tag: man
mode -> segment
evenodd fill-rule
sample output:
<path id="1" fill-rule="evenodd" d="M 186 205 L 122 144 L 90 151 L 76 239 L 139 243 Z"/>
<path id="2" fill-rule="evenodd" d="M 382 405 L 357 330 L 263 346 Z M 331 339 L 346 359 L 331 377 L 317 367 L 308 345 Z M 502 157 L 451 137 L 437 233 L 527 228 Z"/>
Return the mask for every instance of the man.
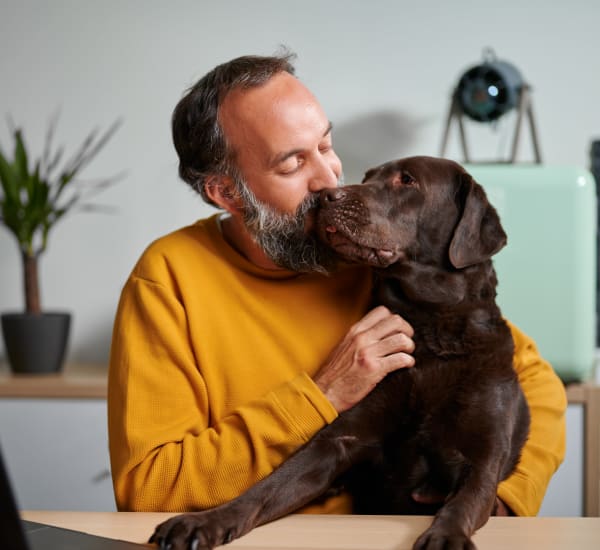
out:
<path id="1" fill-rule="evenodd" d="M 322 274 L 333 266 L 332 260 L 310 233 L 312 208 L 319 191 L 339 184 L 343 170 L 332 146 L 331 125 L 315 97 L 295 76 L 289 57 L 242 57 L 215 68 L 190 89 L 178 104 L 173 115 L 173 137 L 180 161 L 180 175 L 208 202 L 226 211 L 159 239 L 144 252 L 123 289 L 115 322 L 110 362 L 108 407 L 111 462 L 116 499 L 119 510 L 178 511 L 208 508 L 233 498 L 268 474 L 325 425 L 362 399 L 389 371 L 413 367 L 412 327 L 382 306 L 368 312 L 370 280 L 365 267 L 349 267 Z M 566 397 L 562 385 L 529 338 L 512 326 L 515 343 L 515 365 L 532 412 L 531 434 L 516 473 L 499 487 L 496 514 L 532 515 L 538 512 L 548 481 L 564 457 Z M 350 512 L 349 496 L 341 495 L 309 508 L 318 512 Z"/>

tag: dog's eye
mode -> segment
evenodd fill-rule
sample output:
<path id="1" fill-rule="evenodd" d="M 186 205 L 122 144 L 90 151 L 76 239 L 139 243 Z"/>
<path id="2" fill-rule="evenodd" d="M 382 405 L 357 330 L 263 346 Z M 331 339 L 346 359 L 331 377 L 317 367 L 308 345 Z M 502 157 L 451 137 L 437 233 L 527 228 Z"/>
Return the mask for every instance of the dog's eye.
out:
<path id="1" fill-rule="evenodd" d="M 398 170 L 391 174 L 388 178 L 389 183 L 394 187 L 410 187 L 417 186 L 417 181 L 408 171 L 404 170 Z"/>
<path id="2" fill-rule="evenodd" d="M 401 175 L 401 181 L 403 185 L 413 185 L 417 182 L 416 181 L 413 176 L 409 173 L 404 171 Z"/>

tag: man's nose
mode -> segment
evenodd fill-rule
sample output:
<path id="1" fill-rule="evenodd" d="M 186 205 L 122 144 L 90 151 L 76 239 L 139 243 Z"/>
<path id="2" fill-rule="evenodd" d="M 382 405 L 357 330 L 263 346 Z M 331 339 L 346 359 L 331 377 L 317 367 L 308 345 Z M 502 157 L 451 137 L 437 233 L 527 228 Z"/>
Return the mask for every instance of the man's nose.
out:
<path id="1" fill-rule="evenodd" d="M 341 163 L 339 163 L 339 159 L 332 161 L 328 159 L 321 158 L 314 168 L 309 184 L 309 190 L 312 192 L 318 192 L 324 189 L 333 188 L 338 186 L 341 174 Z"/>

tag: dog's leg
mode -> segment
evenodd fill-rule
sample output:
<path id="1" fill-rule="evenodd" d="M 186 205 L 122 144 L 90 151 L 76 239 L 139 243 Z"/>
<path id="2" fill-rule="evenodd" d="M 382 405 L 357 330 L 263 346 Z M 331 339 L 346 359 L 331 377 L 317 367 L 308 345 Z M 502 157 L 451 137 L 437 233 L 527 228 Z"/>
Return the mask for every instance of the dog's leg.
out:
<path id="1" fill-rule="evenodd" d="M 498 388 L 494 398 L 488 400 L 503 404 L 494 411 L 488 410 L 488 418 L 490 422 L 484 438 L 481 434 L 462 434 L 466 441 L 477 441 L 476 455 L 471 450 L 469 464 L 464 464 L 462 475 L 455 489 L 449 496 L 444 504 L 438 511 L 431 526 L 417 539 L 413 550 L 427 550 L 443 548 L 461 550 L 474 550 L 475 546 L 470 539 L 474 532 L 487 522 L 495 505 L 498 483 L 510 475 L 518 460 L 520 450 L 527 436 L 529 423 L 529 414 L 524 396 L 515 377 L 512 384 L 506 383 Z"/>
<path id="2" fill-rule="evenodd" d="M 363 421 L 364 433 L 356 433 L 352 418 L 351 410 L 323 429 L 271 474 L 236 499 L 215 508 L 200 512 L 179 515 L 158 526 L 149 541 L 158 543 L 160 547 L 175 550 L 191 548 L 198 549 L 209 549 L 228 542 L 241 536 L 257 526 L 281 517 L 298 509 L 326 491 L 339 475 L 364 456 L 368 456 L 377 446 L 379 436 Z"/>
<path id="3" fill-rule="evenodd" d="M 431 525 L 416 541 L 413 550 L 426 550 L 442 548 L 454 550 L 475 550 L 475 545 L 471 542 L 471 537 L 477 529 L 486 523 L 490 516 L 495 501 L 500 465 L 496 462 L 483 470 L 479 468 L 474 468 L 469 472 L 461 485 L 438 511 Z"/>

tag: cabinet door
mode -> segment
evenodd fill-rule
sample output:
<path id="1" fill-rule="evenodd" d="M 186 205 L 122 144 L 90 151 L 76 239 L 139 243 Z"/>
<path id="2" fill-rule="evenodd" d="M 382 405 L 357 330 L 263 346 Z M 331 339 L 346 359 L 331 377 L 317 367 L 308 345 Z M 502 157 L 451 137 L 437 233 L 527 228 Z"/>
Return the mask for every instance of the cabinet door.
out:
<path id="1" fill-rule="evenodd" d="M 109 462 L 106 413 L 106 402 L 102 399 L 43 399 L 5 398 L 0 400 L 0 443 L 20 509 L 78 510 L 115 511 Z"/>
<path id="2" fill-rule="evenodd" d="M 115 511 L 115 506 L 110 475 L 105 401 L 90 399 L 0 399 L 0 443 L 13 483 L 20 508 L 27 509 Z M 567 451 L 565 460 L 551 481 L 540 512 L 541 516 L 581 516 L 583 512 L 583 409 L 581 405 L 569 405 L 567 412 Z"/>
<path id="3" fill-rule="evenodd" d="M 584 413 L 582 404 L 570 404 L 567 409 L 566 419 L 567 423 L 567 446 L 565 459 L 550 483 L 539 514 L 541 516 L 565 516 L 579 517 L 583 515 L 584 455 Z"/>

